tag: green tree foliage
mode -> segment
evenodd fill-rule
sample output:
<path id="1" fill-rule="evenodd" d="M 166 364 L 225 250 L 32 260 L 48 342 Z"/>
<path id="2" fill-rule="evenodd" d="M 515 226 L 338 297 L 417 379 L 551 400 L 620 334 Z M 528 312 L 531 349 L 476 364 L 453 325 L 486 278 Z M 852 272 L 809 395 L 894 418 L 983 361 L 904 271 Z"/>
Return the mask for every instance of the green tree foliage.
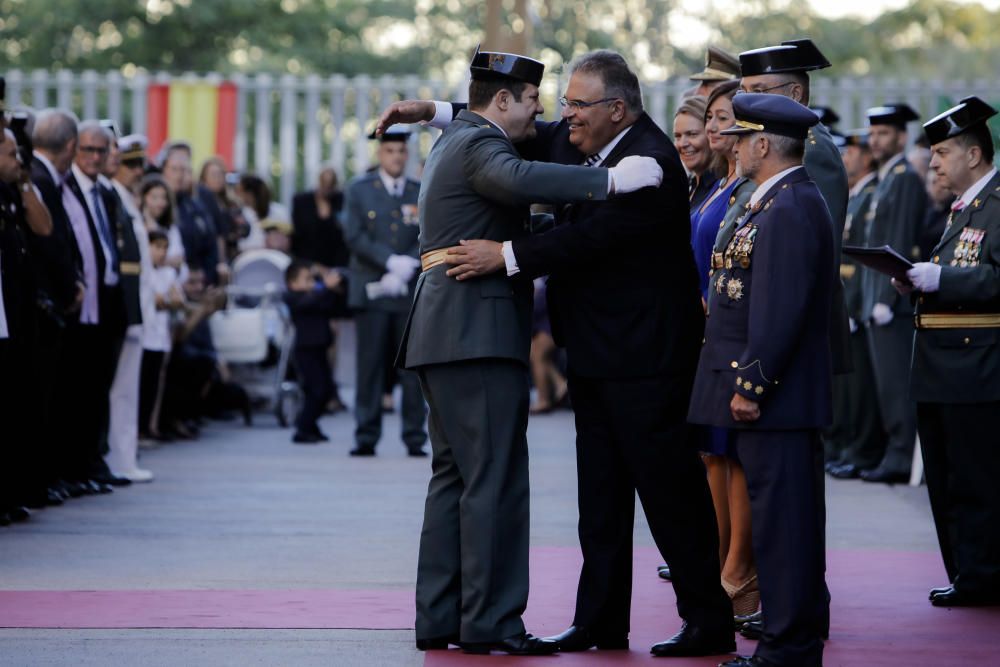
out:
<path id="1" fill-rule="evenodd" d="M 102 0 L 96 3 L 77 0 L 0 0 L 0 66 L 7 68 L 134 69 L 185 71 L 400 74 L 408 73 L 455 78 L 463 71 L 467 55 L 481 39 L 486 3 L 482 0 Z M 995 77 L 1000 55 L 1000 11 L 990 11 L 976 3 L 959 4 L 950 0 L 913 0 L 907 7 L 885 13 L 872 21 L 818 18 L 806 3 L 795 0 L 758 0 L 732 4 L 707 3 L 698 17 L 710 26 L 709 39 L 736 52 L 799 36 L 811 36 L 835 65 L 829 74 L 940 78 Z M 675 20 L 684 14 L 677 0 L 531 0 L 529 17 L 538 54 L 554 67 L 591 47 L 622 50 L 646 80 L 682 75 L 701 65 L 703 45 L 678 47 L 672 39 L 678 29 Z M 501 2 L 511 21 L 516 21 L 511 2 Z"/>

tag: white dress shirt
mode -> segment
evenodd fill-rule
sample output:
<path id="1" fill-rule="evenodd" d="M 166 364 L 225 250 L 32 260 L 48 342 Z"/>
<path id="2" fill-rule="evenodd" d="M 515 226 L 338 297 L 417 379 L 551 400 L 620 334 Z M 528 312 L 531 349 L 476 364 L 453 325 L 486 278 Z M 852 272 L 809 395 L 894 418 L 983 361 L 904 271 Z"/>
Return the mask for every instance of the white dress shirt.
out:
<path id="1" fill-rule="evenodd" d="M 995 167 L 964 192 L 959 199 L 963 204 L 962 208 L 969 206 L 981 192 L 992 178 L 998 173 Z"/>
<path id="2" fill-rule="evenodd" d="M 74 163 L 71 168 L 74 176 L 80 188 L 94 224 L 97 229 L 97 235 L 101 249 L 105 258 L 104 284 L 110 286 L 116 285 L 118 281 L 117 268 L 113 262 L 114 255 L 108 243 L 115 243 L 114 239 L 106 239 L 102 231 L 100 222 L 102 218 L 107 224 L 107 233 L 111 234 L 110 217 L 103 204 L 103 199 L 100 193 L 98 183 L 91 179 Z M 95 208 L 100 206 L 100 211 Z"/>
<path id="3" fill-rule="evenodd" d="M 398 177 L 394 178 L 380 167 L 377 171 L 387 193 L 392 196 L 401 197 L 405 191 L 406 178 L 404 173 Z"/>

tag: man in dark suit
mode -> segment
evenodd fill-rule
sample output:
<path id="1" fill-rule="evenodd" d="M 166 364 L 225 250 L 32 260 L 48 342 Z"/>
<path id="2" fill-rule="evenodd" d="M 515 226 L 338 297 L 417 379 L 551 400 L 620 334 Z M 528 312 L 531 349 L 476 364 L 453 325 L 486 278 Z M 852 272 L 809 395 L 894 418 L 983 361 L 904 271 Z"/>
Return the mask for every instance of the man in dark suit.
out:
<path id="1" fill-rule="evenodd" d="M 125 304 L 121 286 L 120 251 L 118 246 L 116 221 L 109 211 L 104 191 L 98 180 L 110 150 L 111 136 L 98 121 L 84 121 L 78 127 L 79 141 L 64 191 L 70 193 L 63 200 L 84 264 L 85 295 L 79 319 L 70 326 L 62 362 L 69 370 L 70 380 L 56 391 L 63 392 L 61 403 L 70 407 L 71 417 L 64 422 L 62 434 L 67 477 L 90 491 L 108 493 L 112 487 L 94 478 L 108 477 L 109 471 L 103 459 L 109 428 L 109 395 L 126 326 Z"/>
<path id="2" fill-rule="evenodd" d="M 611 167 L 630 155 L 654 156 L 666 174 L 662 184 L 603 204 L 584 203 L 559 210 L 553 230 L 498 243 L 488 240 L 470 241 L 451 253 L 449 275 L 463 280 L 504 270 L 508 276 L 549 276 L 547 296 L 554 339 L 567 350 L 569 388 L 576 413 L 579 531 L 584 558 L 572 627 L 555 638 L 564 651 L 627 648 L 630 619 L 634 509 L 637 491 L 658 548 L 671 565 L 679 612 L 686 625 L 678 635 L 651 648 L 659 656 L 711 655 L 735 650 L 730 603 L 720 584 L 717 535 L 713 507 L 700 461 L 684 417 L 704 322 L 697 277 L 689 240 L 686 181 L 676 150 L 643 109 L 638 81 L 620 54 L 596 50 L 573 62 L 560 122 L 539 124 L 537 137 L 519 146 L 523 155 L 560 163 Z M 683 212 L 682 217 L 663 218 L 668 211 Z"/>
<path id="3" fill-rule="evenodd" d="M 875 468 L 884 453 L 884 436 L 881 426 L 872 360 L 861 315 L 862 297 L 862 265 L 842 255 L 840 269 L 850 321 L 850 338 L 853 373 L 834 377 L 834 422 L 825 440 L 827 473 L 836 478 L 847 479 L 858 477 L 862 470 Z M 851 187 L 843 235 L 844 245 L 863 246 L 866 229 L 865 218 L 878 182 L 876 167 L 868 142 L 868 130 L 862 129 L 847 132 L 844 138 L 843 159 Z"/>
<path id="4" fill-rule="evenodd" d="M 949 585 L 930 591 L 931 603 L 937 607 L 1000 605 L 1000 454 L 996 446 L 995 419 L 1000 407 L 1000 312 L 1000 176 L 994 165 L 993 137 L 986 122 L 998 112 L 977 97 L 970 97 L 923 125 L 932 147 L 931 168 L 957 197 L 943 235 L 935 248 L 930 262 L 919 262 L 906 274 L 916 294 L 916 334 L 914 338 L 910 389 L 917 404 L 917 416 L 929 496 Z M 910 288 L 898 286 L 905 294 Z"/>
<path id="5" fill-rule="evenodd" d="M 688 416 L 692 422 L 731 429 L 736 435 L 738 452 L 746 473 L 751 500 L 754 556 L 759 574 L 764 633 L 754 655 L 723 663 L 730 667 L 821 666 L 823 627 L 829 617 L 824 575 L 823 451 L 819 431 L 831 420 L 831 354 L 829 340 L 830 303 L 835 265 L 831 217 L 820 192 L 801 165 L 809 128 L 818 122 L 817 115 L 791 99 L 773 95 L 747 94 L 734 97 L 735 126 L 724 133 L 741 135 L 735 149 L 742 174 L 758 184 L 746 212 L 727 241 L 722 267 L 712 275 L 713 298 Z"/>
<path id="6" fill-rule="evenodd" d="M 401 364 L 417 371 L 429 406 L 434 475 L 429 485 L 418 569 L 416 630 L 419 648 L 441 648 L 460 639 L 466 651 L 481 653 L 494 649 L 516 654 L 538 654 L 558 651 L 558 644 L 526 635 L 521 617 L 528 593 L 528 482 L 527 465 L 528 365 L 533 290 L 531 280 L 492 275 L 462 282 L 446 275 L 448 255 L 462 239 L 481 238 L 502 241 L 528 235 L 529 204 L 597 201 L 659 183 L 663 172 L 653 159 L 628 156 L 611 169 L 547 164 L 522 160 L 512 145 L 537 133 L 535 118 L 544 111 L 537 98 L 544 65 L 518 55 L 476 52 L 471 68 L 470 102 L 438 140 L 427 159 L 419 202 L 422 268 L 400 354 Z M 683 182 L 680 189 L 682 208 L 686 210 Z"/>
<path id="7" fill-rule="evenodd" d="M 913 332 L 913 304 L 894 290 L 888 277 L 870 269 L 862 271 L 862 296 L 861 317 L 866 329 L 874 367 L 879 406 L 886 438 L 884 453 L 876 466 L 862 471 L 860 475 L 866 482 L 905 483 L 909 479 L 916 437 L 916 411 L 908 391 L 908 382 Z M 912 261 L 921 259 L 918 239 L 927 206 L 927 196 L 923 181 L 906 158 L 907 124 L 918 119 L 916 112 L 906 104 L 893 104 L 868 109 L 869 142 L 874 157 L 878 163 L 878 183 L 866 215 L 865 247 L 889 245 Z"/>

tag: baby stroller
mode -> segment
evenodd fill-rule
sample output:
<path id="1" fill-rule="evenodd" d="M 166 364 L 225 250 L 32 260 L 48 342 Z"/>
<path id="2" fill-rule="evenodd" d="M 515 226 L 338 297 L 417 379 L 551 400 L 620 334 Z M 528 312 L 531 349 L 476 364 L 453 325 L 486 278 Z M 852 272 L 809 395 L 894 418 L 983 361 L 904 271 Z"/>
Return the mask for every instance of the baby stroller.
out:
<path id="1" fill-rule="evenodd" d="M 209 322 L 218 356 L 229 365 L 234 379 L 246 389 L 254 404 L 264 403 L 272 410 L 283 428 L 292 422 L 301 400 L 301 391 L 297 384 L 286 379 L 294 334 L 288 310 L 282 300 L 285 284 L 285 271 L 291 259 L 279 251 L 267 249 L 256 249 L 243 252 L 234 260 L 230 284 L 226 288 L 228 297 L 226 309 L 213 314 Z"/>

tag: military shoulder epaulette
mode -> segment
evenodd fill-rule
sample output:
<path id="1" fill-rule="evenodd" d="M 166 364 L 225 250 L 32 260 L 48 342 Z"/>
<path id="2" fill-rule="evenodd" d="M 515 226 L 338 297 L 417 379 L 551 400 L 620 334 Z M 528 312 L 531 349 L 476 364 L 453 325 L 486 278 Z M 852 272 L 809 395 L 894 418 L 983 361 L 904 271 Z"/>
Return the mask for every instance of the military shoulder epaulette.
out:
<path id="1" fill-rule="evenodd" d="M 897 174 L 901 174 L 905 172 L 906 170 L 906 165 L 902 164 L 898 164 L 893 170 L 893 173 Z"/>

